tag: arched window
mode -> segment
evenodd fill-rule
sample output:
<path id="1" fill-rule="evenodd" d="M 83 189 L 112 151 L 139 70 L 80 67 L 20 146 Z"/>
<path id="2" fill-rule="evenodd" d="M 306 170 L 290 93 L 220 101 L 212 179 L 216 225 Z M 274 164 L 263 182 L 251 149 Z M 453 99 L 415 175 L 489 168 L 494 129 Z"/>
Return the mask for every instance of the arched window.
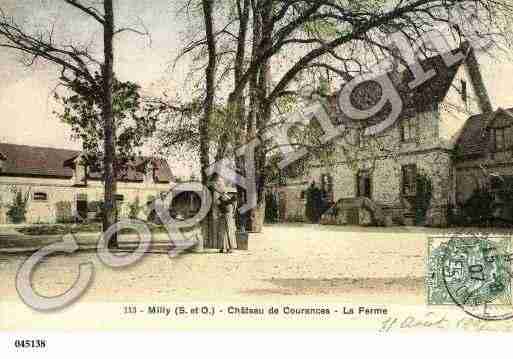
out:
<path id="1" fill-rule="evenodd" d="M 43 192 L 35 192 L 33 196 L 33 200 L 37 202 L 44 202 L 48 200 L 48 196 L 47 193 Z"/>

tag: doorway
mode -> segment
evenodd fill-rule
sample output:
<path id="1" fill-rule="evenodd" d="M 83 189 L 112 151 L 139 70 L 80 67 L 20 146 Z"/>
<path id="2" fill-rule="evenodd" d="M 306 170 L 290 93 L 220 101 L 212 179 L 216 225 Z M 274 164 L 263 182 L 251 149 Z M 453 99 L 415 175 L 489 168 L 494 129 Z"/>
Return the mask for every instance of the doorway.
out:
<path id="1" fill-rule="evenodd" d="M 79 221 L 83 221 L 87 219 L 88 217 L 88 203 L 87 194 L 78 194 L 76 200 L 76 210 L 77 216 Z"/>
<path id="2" fill-rule="evenodd" d="M 357 179 L 357 197 L 365 197 L 371 199 L 372 197 L 372 178 L 370 172 L 366 170 L 363 170 L 358 172 Z"/>

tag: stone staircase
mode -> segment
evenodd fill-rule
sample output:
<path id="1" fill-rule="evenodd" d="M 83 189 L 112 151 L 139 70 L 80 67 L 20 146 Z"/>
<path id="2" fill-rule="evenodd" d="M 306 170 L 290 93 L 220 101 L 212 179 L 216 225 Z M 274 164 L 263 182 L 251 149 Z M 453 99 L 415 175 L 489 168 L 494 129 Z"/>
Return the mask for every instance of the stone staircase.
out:
<path id="1" fill-rule="evenodd" d="M 341 199 L 325 212 L 321 218 L 321 224 L 366 224 L 378 226 L 383 226 L 387 224 L 386 218 L 383 210 L 381 206 L 367 197 L 357 197 L 353 198 Z M 362 217 L 362 211 L 366 211 L 369 215 L 369 223 L 365 223 L 360 217 Z"/>

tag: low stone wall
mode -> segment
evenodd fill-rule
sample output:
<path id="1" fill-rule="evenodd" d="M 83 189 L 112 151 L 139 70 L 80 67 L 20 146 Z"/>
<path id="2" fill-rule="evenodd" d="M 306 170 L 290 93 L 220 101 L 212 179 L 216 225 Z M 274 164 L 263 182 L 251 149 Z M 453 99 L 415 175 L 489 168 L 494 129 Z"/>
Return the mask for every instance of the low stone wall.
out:
<path id="1" fill-rule="evenodd" d="M 6 213 L 6 209 L 4 207 L 0 207 L 0 224 L 6 224 L 8 222 Z"/>
<path id="2" fill-rule="evenodd" d="M 409 226 L 422 225 L 432 227 L 447 227 L 447 206 L 433 206 L 427 211 L 425 223 L 421 224 L 416 224 L 416 214 L 412 209 L 401 205 L 393 206 L 388 206 L 377 204 L 370 206 L 368 202 L 373 202 L 367 199 L 356 198 L 354 199 L 347 199 L 339 201 L 335 206 L 326 212 L 321 219 L 321 224 L 330 225 L 368 225 L 391 226 L 397 225 L 404 226 Z"/>

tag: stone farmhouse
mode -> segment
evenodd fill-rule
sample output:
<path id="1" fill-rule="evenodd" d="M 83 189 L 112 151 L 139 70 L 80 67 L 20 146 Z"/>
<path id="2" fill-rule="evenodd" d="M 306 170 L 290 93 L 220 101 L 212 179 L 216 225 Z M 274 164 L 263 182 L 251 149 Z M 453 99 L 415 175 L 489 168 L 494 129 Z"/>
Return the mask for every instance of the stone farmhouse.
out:
<path id="1" fill-rule="evenodd" d="M 94 210 L 90 204 L 99 201 L 103 201 L 104 192 L 101 174 L 90 170 L 82 164 L 80 152 L 61 149 L 0 143 L 0 224 L 10 222 L 7 215 L 8 204 L 12 202 L 13 189 L 20 191 L 29 198 L 26 219 L 27 223 L 49 223 L 56 222 L 63 217 L 80 218 L 88 218 Z M 117 201 L 121 216 L 127 216 L 130 204 L 138 200 L 143 208 L 151 201 L 161 194 L 169 192 L 174 183 L 174 179 L 167 161 L 162 159 L 140 158 L 119 175 Z M 62 207 L 68 208 L 67 213 L 62 213 Z"/>
<path id="2" fill-rule="evenodd" d="M 511 112 L 501 109 L 494 111 L 487 93 L 475 52 L 466 45 L 460 49 L 463 56 L 449 67 L 441 55 L 423 59 L 420 63 L 425 72 L 435 70 L 435 75 L 412 90 L 408 85 L 414 78 L 410 70 L 400 64 L 392 65 L 387 74 L 394 84 L 403 102 L 402 112 L 393 126 L 377 136 L 363 136 L 361 129 L 352 129 L 349 135 L 337 143 L 334 161 L 328 164 L 314 164 L 305 178 L 287 180 L 287 184 L 276 189 L 280 216 L 283 221 L 305 220 L 306 189 L 314 183 L 321 190 L 330 209 L 324 213 L 321 223 L 332 224 L 367 224 L 374 222 L 398 223 L 407 225 L 420 224 L 415 221 L 418 176 L 428 177 L 431 182 L 431 199 L 426 218 L 422 225 L 446 226 L 448 208 L 456 210 L 470 198 L 476 189 L 491 181 L 493 188 L 498 189 L 513 177 L 513 117 Z M 379 85 L 372 81 L 366 81 L 353 91 L 351 100 L 354 106 L 360 109 L 367 109 L 378 102 L 381 96 Z M 330 98 L 333 122 L 340 122 L 344 115 L 335 105 L 336 97 Z M 368 123 L 378 122 L 392 110 L 386 105 L 381 112 L 370 118 Z"/>

